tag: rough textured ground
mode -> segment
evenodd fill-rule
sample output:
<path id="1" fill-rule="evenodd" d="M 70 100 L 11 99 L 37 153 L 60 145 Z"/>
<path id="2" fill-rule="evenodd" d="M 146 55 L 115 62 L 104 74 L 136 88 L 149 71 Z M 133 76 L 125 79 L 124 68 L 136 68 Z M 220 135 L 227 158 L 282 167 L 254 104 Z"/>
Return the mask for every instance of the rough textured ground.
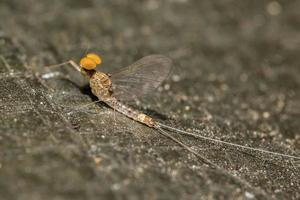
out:
<path id="1" fill-rule="evenodd" d="M 203 135 L 251 146 L 300 156 L 300 109 L 299 105 L 300 73 L 300 1 L 275 2 L 262 0 L 221 0 L 217 1 L 179 0 L 160 1 L 156 0 L 72 1 L 39 1 L 35 0 L 21 1 L 1 0 L 0 5 L 0 86 L 0 199 L 7 199 L 136 199 L 300 199 L 300 175 L 299 162 L 249 151 L 244 151 L 191 138 L 175 136 L 224 169 L 212 169 L 171 141 L 148 128 L 114 112 L 103 104 L 94 105 L 78 110 L 78 106 L 94 101 L 87 88 L 81 88 L 67 80 L 55 79 L 42 84 L 33 74 L 32 69 L 36 72 L 43 71 L 45 65 L 61 62 L 72 57 L 78 59 L 88 46 L 95 49 L 103 55 L 105 69 L 111 69 L 129 64 L 140 57 L 153 53 L 169 55 L 175 61 L 173 75 L 165 82 L 158 92 L 143 100 L 140 105 L 133 105 L 165 123 Z M 47 87 L 56 89 L 51 91 Z"/>

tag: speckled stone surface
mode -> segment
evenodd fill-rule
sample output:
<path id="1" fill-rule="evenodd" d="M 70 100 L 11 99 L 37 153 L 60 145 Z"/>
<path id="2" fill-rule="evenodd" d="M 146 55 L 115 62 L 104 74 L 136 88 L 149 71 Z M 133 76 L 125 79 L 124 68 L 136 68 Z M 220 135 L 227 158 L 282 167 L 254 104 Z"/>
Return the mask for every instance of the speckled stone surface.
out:
<path id="1" fill-rule="evenodd" d="M 144 56 L 151 54 L 165 54 L 174 60 L 172 74 L 156 92 L 142 99 L 139 103 L 128 102 L 134 107 L 156 118 L 165 124 L 206 136 L 245 145 L 300 156 L 300 66 L 300 1 L 258 1 L 248 0 L 240 1 L 156 0 L 72 1 L 2 0 L 0 4 L 0 154 L 0 199 L 8 199 L 157 199 L 300 199 L 300 171 L 299 161 L 243 150 L 188 137 L 172 134 L 221 168 L 213 169 L 175 143 L 160 135 L 155 131 L 131 120 L 100 103 L 81 108 L 95 99 L 76 73 L 65 66 L 60 73 L 68 74 L 73 83 L 65 79 L 40 80 L 36 74 L 46 71 L 44 66 L 61 62 L 71 58 L 78 61 L 87 49 L 101 54 L 103 59 L 103 71 L 110 71 L 127 65 Z"/>

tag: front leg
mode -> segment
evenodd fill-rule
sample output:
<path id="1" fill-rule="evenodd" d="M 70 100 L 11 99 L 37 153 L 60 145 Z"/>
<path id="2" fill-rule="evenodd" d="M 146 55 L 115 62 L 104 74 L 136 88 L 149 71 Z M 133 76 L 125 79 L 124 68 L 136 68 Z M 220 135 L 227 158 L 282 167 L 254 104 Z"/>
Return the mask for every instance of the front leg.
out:
<path id="1" fill-rule="evenodd" d="M 111 83 L 108 89 L 110 96 L 112 96 L 113 92 L 113 87 Z"/>

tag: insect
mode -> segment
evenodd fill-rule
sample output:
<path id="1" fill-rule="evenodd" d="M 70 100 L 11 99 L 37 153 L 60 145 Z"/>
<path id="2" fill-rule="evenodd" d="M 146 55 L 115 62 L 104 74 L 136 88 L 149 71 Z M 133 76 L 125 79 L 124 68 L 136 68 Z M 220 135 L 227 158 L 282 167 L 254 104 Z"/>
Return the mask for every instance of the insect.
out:
<path id="1" fill-rule="evenodd" d="M 89 53 L 82 58 L 78 64 L 72 60 L 56 65 L 51 65 L 54 67 L 58 67 L 67 64 L 69 64 L 89 80 L 89 84 L 92 92 L 99 100 L 105 103 L 110 107 L 115 110 L 136 121 L 156 130 L 161 134 L 176 142 L 184 148 L 198 157 L 204 162 L 214 167 L 219 168 L 216 164 L 207 159 L 194 150 L 171 135 L 166 131 L 172 131 L 197 138 L 208 140 L 212 142 L 219 143 L 240 148 L 289 158 L 300 159 L 300 157 L 269 151 L 267 150 L 254 148 L 215 139 L 184 131 L 161 123 L 155 119 L 139 111 L 129 107 L 121 102 L 120 100 L 129 100 L 153 91 L 160 85 L 162 81 L 166 79 L 170 72 L 172 61 L 171 59 L 162 55 L 153 55 L 147 56 L 127 67 L 122 68 L 118 71 L 110 75 L 97 70 L 96 72 L 95 68 L 103 62 L 100 56 L 94 53 Z M 43 77 L 48 78 L 52 76 L 48 74 Z"/>

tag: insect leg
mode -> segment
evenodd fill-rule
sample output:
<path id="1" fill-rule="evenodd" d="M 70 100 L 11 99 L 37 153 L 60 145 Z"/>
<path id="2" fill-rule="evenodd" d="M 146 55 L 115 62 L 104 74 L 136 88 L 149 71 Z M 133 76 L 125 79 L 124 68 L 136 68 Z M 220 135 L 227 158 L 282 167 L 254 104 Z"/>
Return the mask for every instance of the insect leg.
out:
<path id="1" fill-rule="evenodd" d="M 114 112 L 113 113 L 114 119 L 114 123 L 113 127 L 115 128 L 116 124 L 116 111 L 115 107 L 116 109 L 115 103 L 114 101 L 113 105 L 114 104 L 113 108 Z"/>
<path id="2" fill-rule="evenodd" d="M 55 68 L 63 66 L 69 64 L 73 67 L 78 71 L 80 72 L 81 70 L 80 71 L 80 66 L 73 61 L 74 60 L 71 60 L 58 64 L 46 66 L 45 67 L 51 68 Z"/>
<path id="3" fill-rule="evenodd" d="M 80 111 L 84 109 L 82 108 L 84 108 L 97 103 L 103 101 L 101 100 L 96 100 L 98 101 L 94 101 L 90 103 L 84 104 L 78 107 L 73 111 L 70 111 L 69 114 L 72 113 L 76 112 L 74 111 Z M 96 114 L 98 114 L 97 112 Z M 72 108 L 73 110 L 73 107 Z"/>
<path id="4" fill-rule="evenodd" d="M 42 74 L 36 73 L 35 72 L 35 76 L 39 81 L 40 83 L 49 90 L 54 91 L 55 89 L 49 86 L 45 81 L 45 80 L 56 79 L 64 79 L 70 82 L 73 82 L 68 75 L 65 75 L 60 72 L 56 71 L 52 72 L 50 72 Z"/>
<path id="5" fill-rule="evenodd" d="M 60 78 L 65 79 L 71 82 L 73 81 L 68 77 L 69 76 L 64 75 L 60 72 L 59 71 L 56 71 L 52 72 L 48 72 L 40 75 L 37 73 L 36 72 L 36 76 L 44 86 L 44 82 L 39 79 L 40 78 L 44 79 L 45 80 L 55 78 Z M 70 60 L 69 61 L 58 64 L 46 66 L 44 67 L 49 68 L 56 68 L 69 64 L 73 67 L 78 71 L 80 72 L 80 66 L 77 65 L 74 61 Z"/>

